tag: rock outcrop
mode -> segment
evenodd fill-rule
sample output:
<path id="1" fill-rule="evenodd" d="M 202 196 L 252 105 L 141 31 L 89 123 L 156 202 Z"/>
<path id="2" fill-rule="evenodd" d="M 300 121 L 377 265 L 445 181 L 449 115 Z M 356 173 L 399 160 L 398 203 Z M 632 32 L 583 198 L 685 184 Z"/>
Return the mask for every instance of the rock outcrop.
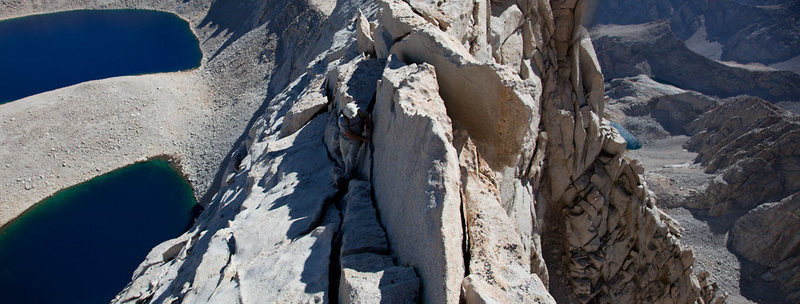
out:
<path id="1" fill-rule="evenodd" d="M 690 196 L 682 203 L 701 215 L 710 216 L 716 223 L 716 229 L 729 233 L 727 244 L 730 250 L 746 261 L 760 266 L 744 269 L 742 278 L 760 286 L 777 287 L 770 301 L 793 303 L 800 299 L 800 284 L 796 273 L 800 268 L 795 231 L 800 228 L 797 214 L 800 209 L 798 205 L 800 162 L 797 151 L 800 131 L 800 120 L 797 115 L 777 107 L 759 98 L 741 97 L 726 100 L 720 105 L 700 116 L 686 127 L 693 135 L 685 147 L 698 153 L 696 161 L 702 164 L 706 172 L 715 175 L 696 195 Z"/>
<path id="2" fill-rule="evenodd" d="M 688 49 L 685 44 L 672 33 L 667 22 L 655 22 L 646 24 L 626 25 L 599 25 L 592 28 L 592 40 L 605 76 L 607 80 L 644 74 L 684 89 L 693 90 L 704 94 L 722 97 L 731 97 L 744 94 L 761 97 L 773 102 L 800 100 L 800 88 L 795 84 L 800 83 L 800 75 L 787 71 L 761 70 L 730 66 L 704 57 Z"/>
<path id="3" fill-rule="evenodd" d="M 800 2 L 785 0 L 763 1 L 721 0 L 704 1 L 688 0 L 630 0 L 597 1 L 592 20 L 592 24 L 615 24 L 622 25 L 639 24 L 668 19 L 671 30 L 682 40 L 689 40 L 699 32 L 704 32 L 709 43 L 718 43 L 719 50 L 714 59 L 746 63 L 753 62 L 768 64 L 784 61 L 800 55 L 800 40 L 797 39 L 799 31 L 795 25 L 800 11 Z"/>
<path id="4" fill-rule="evenodd" d="M 389 246 L 385 233 L 378 220 L 371 196 L 370 183 L 366 181 L 354 180 L 349 183 L 348 191 L 344 199 L 344 210 L 342 228 L 340 254 L 341 275 L 339 281 L 338 299 L 339 303 L 417 303 L 418 293 L 420 282 L 412 267 L 395 266 L 389 253 Z"/>
<path id="5" fill-rule="evenodd" d="M 439 92 L 433 67 L 426 64 L 419 65 L 413 64 L 392 69 L 392 64 L 403 64 L 389 59 L 389 68 L 384 71 L 373 112 L 375 121 L 373 171 L 372 182 L 375 189 L 376 202 L 395 254 L 401 263 L 413 265 L 420 271 L 423 282 L 439 282 L 423 285 L 423 301 L 433 303 L 458 303 L 459 288 L 464 272 L 464 259 L 461 249 L 463 238 L 460 210 L 458 157 L 452 145 L 452 126 Z"/>
<path id="6" fill-rule="evenodd" d="M 778 201 L 800 190 L 800 145 L 800 120 L 797 115 L 777 107 L 757 98 L 744 97 L 732 99 L 704 114 L 687 126 L 693 136 L 685 146 L 688 150 L 699 152 L 696 161 L 702 163 L 707 173 L 717 174 L 702 195 L 687 206 L 694 208 L 708 209 L 710 215 L 717 216 L 737 212 L 745 212 L 763 203 Z"/>
<path id="7" fill-rule="evenodd" d="M 763 204 L 752 210 L 738 220 L 731 230 L 731 236 L 729 240 L 729 246 L 746 258 L 767 266 L 774 267 L 797 254 L 796 249 L 800 242 L 800 238 L 795 232 L 800 222 L 800 218 L 797 213 L 800 208 L 800 194 L 797 193 L 778 202 Z"/>
<path id="8" fill-rule="evenodd" d="M 465 278 L 462 284 L 462 296 L 467 303 L 555 303 L 539 276 L 531 273 L 530 260 L 524 252 L 520 237 L 501 205 L 495 178 L 487 163 L 479 156 L 474 145 L 469 138 L 461 139 L 459 155 L 462 183 L 461 195 L 466 231 L 466 245 L 470 259 L 468 267 L 470 275 Z"/>
<path id="9" fill-rule="evenodd" d="M 328 202 L 338 193 L 330 174 L 334 165 L 327 157 L 325 148 L 319 144 L 325 125 L 324 118 L 317 118 L 293 135 L 267 143 L 261 142 L 253 145 L 242 169 L 236 174 L 235 181 L 220 193 L 191 230 L 182 236 L 154 248 L 146 259 L 134 273 L 134 280 L 114 300 L 119 303 L 135 303 L 143 301 L 166 302 L 177 300 L 188 303 L 201 302 L 235 303 L 240 302 L 322 302 L 330 296 L 328 281 L 332 243 L 339 227 L 340 220 L 336 210 L 328 207 Z M 249 162 L 259 157 L 265 157 L 263 162 Z M 305 159 L 317 159 L 306 163 Z"/>
<path id="10" fill-rule="evenodd" d="M 800 298 L 800 254 L 798 250 L 800 243 L 800 238 L 796 232 L 800 227 L 800 191 L 778 202 L 762 204 L 738 219 L 731 229 L 728 244 L 731 249 L 745 258 L 761 265 L 767 266 L 768 271 L 759 276 L 767 282 L 777 282 L 781 289 L 786 295 L 786 303 L 796 303 Z"/>
<path id="11" fill-rule="evenodd" d="M 696 118 L 720 103 L 720 100 L 692 91 L 684 90 L 670 85 L 659 83 L 644 75 L 610 80 L 606 96 L 609 98 L 605 114 L 610 120 L 618 122 L 633 133 L 639 139 L 647 144 L 653 141 L 676 135 L 690 135 L 684 127 Z"/>
<path id="12" fill-rule="evenodd" d="M 580 27 L 584 1 L 445 1 L 441 2 L 382 0 L 379 5 L 369 2 L 338 6 L 327 13 L 332 42 L 298 58 L 292 66 L 304 72 L 293 72 L 281 92 L 267 102 L 238 151 L 244 151 L 239 162 L 227 166 L 225 185 L 191 231 L 154 249 L 115 302 L 165 301 L 262 303 L 267 302 L 371 302 L 482 303 L 548 303 L 576 298 L 582 302 L 608 303 L 629 302 L 706 303 L 724 300 L 704 275 L 693 273 L 693 252 L 679 243 L 681 227 L 656 207 L 642 177 L 643 167 L 625 157 L 625 139 L 603 119 L 603 75 L 587 31 Z M 337 128 L 338 113 L 352 101 L 372 118 L 372 132 L 363 132 L 368 142 L 350 142 Z M 550 294 L 546 286 L 557 279 L 569 281 L 569 294 Z M 546 261 L 542 251 L 544 239 L 564 256 Z M 353 145 L 358 153 L 342 153 L 344 144 Z M 567 267 L 567 272 L 548 272 L 548 267 Z"/>

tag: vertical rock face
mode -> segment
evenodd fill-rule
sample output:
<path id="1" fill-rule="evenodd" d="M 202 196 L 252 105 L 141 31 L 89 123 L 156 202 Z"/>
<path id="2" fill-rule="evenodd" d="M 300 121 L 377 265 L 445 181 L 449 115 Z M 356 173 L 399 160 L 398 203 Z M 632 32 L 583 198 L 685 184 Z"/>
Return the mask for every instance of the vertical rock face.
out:
<path id="1" fill-rule="evenodd" d="M 458 303 L 460 281 L 463 279 L 464 265 L 461 246 L 463 236 L 460 211 L 458 158 L 452 143 L 452 127 L 439 92 L 433 67 L 426 64 L 418 65 L 414 64 L 393 69 L 392 65 L 401 63 L 390 59 L 379 86 L 374 112 L 375 129 L 374 134 L 373 182 L 377 204 L 395 253 L 401 263 L 411 265 L 419 270 L 423 283 L 423 301 L 433 303 Z"/>
<path id="2" fill-rule="evenodd" d="M 561 246 L 567 257 L 562 261 L 547 261 L 551 264 L 561 262 L 566 264 L 572 291 L 581 302 L 594 301 L 602 303 L 651 302 L 664 301 L 674 303 L 708 302 L 714 297 L 713 292 L 703 292 L 692 270 L 693 252 L 680 244 L 680 226 L 655 207 L 652 193 L 647 189 L 642 177 L 643 169 L 639 164 L 624 157 L 624 141 L 616 131 L 600 119 L 603 113 L 602 100 L 591 91 L 598 88 L 585 84 L 593 78 L 585 78 L 601 71 L 589 43 L 574 43 L 589 39 L 586 32 L 576 28 L 581 16 L 581 6 L 567 1 L 550 1 L 554 16 L 554 25 L 544 30 L 545 36 L 551 36 L 546 51 L 550 60 L 545 62 L 542 75 L 544 87 L 542 99 L 544 129 L 548 134 L 545 171 L 540 204 L 545 204 L 547 211 L 554 214 L 545 225 L 562 234 Z"/>
<path id="3" fill-rule="evenodd" d="M 381 0 L 379 14 L 375 3 L 341 4 L 329 11 L 332 43 L 319 45 L 307 56 L 309 62 L 293 62 L 290 67 L 306 67 L 306 72 L 288 80 L 285 89 L 268 103 L 248 135 L 241 165 L 230 165 L 228 183 L 190 232 L 155 248 L 134 275 L 133 281 L 115 300 L 121 302 L 181 300 L 189 302 L 326 302 L 336 298 L 343 302 L 505 303 L 555 303 L 547 288 L 550 276 L 570 282 L 568 299 L 601 303 L 635 302 L 706 303 L 714 299 L 713 286 L 702 285 L 692 271 L 693 253 L 679 243 L 681 227 L 653 205 L 653 198 L 642 178 L 643 167 L 624 158 L 625 140 L 603 119 L 603 77 L 589 37 L 579 25 L 584 1 L 415 1 Z M 372 117 L 371 132 L 359 134 L 370 139 L 367 143 L 348 142 L 336 125 L 340 110 L 351 101 Z M 563 259 L 543 260 L 542 237 L 549 237 L 550 246 L 565 253 Z M 360 153 L 343 156 L 339 144 L 357 144 Z M 355 164 L 357 174 L 343 174 L 343 163 Z M 547 266 L 562 265 L 569 271 L 551 274 Z"/>
<path id="4" fill-rule="evenodd" d="M 465 278 L 462 284 L 462 295 L 467 303 L 489 303 L 493 301 L 500 303 L 556 303 L 537 274 L 531 273 L 529 257 L 525 254 L 520 237 L 501 205 L 492 171 L 483 159 L 479 156 L 471 139 L 467 138 L 460 144 L 459 157 L 461 169 L 462 184 L 461 195 L 464 212 L 469 260 L 468 268 L 470 275 Z"/>

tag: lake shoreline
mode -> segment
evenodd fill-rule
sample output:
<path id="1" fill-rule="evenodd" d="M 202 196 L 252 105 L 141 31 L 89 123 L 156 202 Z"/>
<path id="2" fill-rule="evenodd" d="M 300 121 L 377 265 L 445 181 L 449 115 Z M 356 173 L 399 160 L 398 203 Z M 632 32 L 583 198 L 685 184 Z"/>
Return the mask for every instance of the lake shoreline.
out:
<path id="1" fill-rule="evenodd" d="M 168 155 L 180 164 L 179 171 L 189 182 L 199 203 L 205 206 L 211 199 L 202 200 L 224 168 L 221 164 L 227 158 L 246 129 L 252 116 L 265 100 L 269 65 L 265 63 L 250 64 L 260 58 L 267 35 L 252 35 L 235 39 L 217 32 L 223 12 L 212 12 L 211 0 L 186 3 L 161 3 L 150 1 L 130 5 L 123 2 L 105 3 L 91 0 L 69 1 L 50 1 L 42 6 L 18 2 L 0 4 L 0 20 L 62 11 L 102 9 L 146 9 L 171 13 L 188 22 L 198 40 L 203 55 L 199 67 L 185 71 L 115 77 L 89 81 L 27 97 L 0 105 L 0 186 L 0 226 L 4 227 L 9 223 L 44 199 L 63 189 L 74 186 L 106 173 L 151 158 Z M 210 59 L 210 54 L 216 54 L 216 59 Z"/>
<path id="2" fill-rule="evenodd" d="M 185 182 L 191 186 L 191 182 L 189 181 L 188 176 L 184 172 L 179 159 L 171 155 L 157 155 L 159 156 L 150 157 L 146 159 L 136 161 L 133 163 L 115 169 L 105 174 L 120 170 L 139 164 L 156 160 L 163 161 L 167 163 Z M 7 228 L 17 220 L 24 216 L 28 212 L 42 205 L 41 204 L 65 191 L 81 186 L 95 178 L 104 175 L 104 174 L 99 174 L 83 182 L 60 189 L 48 196 L 30 206 L 24 211 L 12 219 L 4 223 L 0 224 L 0 232 Z M 196 194 L 193 193 L 193 195 L 196 201 Z M 198 202 L 197 206 L 203 207 Z"/>

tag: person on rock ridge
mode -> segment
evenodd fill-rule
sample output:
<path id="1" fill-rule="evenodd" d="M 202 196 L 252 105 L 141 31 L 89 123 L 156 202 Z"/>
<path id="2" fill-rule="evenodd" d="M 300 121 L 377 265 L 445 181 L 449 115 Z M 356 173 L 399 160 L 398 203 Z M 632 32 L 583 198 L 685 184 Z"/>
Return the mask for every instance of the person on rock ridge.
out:
<path id="1" fill-rule="evenodd" d="M 350 102 L 345 105 L 339 115 L 337 124 L 341 135 L 339 148 L 344 162 L 344 176 L 349 179 L 356 169 L 355 167 L 358 161 L 359 152 L 362 148 L 364 142 L 370 142 L 371 129 L 369 116 L 362 111 L 355 102 Z"/>

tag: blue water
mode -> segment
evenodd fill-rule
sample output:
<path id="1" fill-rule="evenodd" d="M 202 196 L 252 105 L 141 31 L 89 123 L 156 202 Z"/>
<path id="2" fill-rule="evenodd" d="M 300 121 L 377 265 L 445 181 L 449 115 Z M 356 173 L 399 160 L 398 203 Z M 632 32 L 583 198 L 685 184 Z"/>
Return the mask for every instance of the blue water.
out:
<path id="1" fill-rule="evenodd" d="M 165 161 L 155 160 L 129 166 L 98 177 L 77 186 L 60 191 L 25 213 L 0 231 L 0 303 L 10 304 L 19 303 L 108 303 L 130 280 L 133 272 L 152 247 L 164 241 L 178 236 L 190 226 L 198 209 L 189 184 Z"/>
<path id="2" fill-rule="evenodd" d="M 118 76 L 187 70 L 199 66 L 202 56 L 198 40 L 192 32 L 187 22 L 170 13 L 142 10 L 81 10 L 23 17 L 0 21 L 0 104 L 36 94 L 86 81 Z"/>
<path id="3" fill-rule="evenodd" d="M 642 146 L 639 140 L 635 136 L 622 126 L 616 122 L 610 121 L 610 125 L 616 129 L 617 129 L 620 134 L 625 140 L 627 144 L 625 149 L 632 150 L 640 149 Z"/>

